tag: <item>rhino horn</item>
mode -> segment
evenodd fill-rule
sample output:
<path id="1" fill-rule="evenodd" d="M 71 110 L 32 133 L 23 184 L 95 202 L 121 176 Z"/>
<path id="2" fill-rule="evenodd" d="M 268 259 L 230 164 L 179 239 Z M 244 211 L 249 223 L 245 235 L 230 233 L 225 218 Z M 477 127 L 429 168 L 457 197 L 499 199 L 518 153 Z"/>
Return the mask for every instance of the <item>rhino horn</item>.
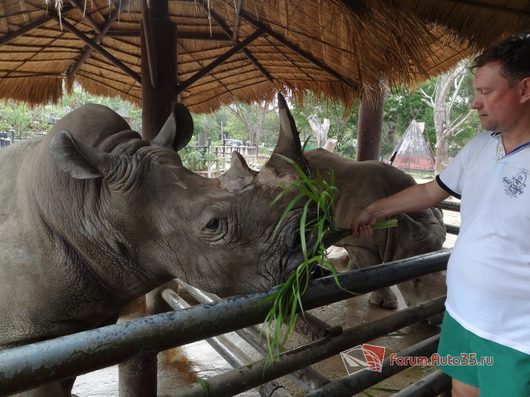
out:
<path id="1" fill-rule="evenodd" d="M 279 116 L 280 122 L 280 130 L 278 140 L 275 148 L 270 158 L 261 172 L 260 179 L 266 179 L 287 176 L 292 176 L 295 172 L 293 168 L 282 156 L 290 159 L 297 163 L 308 176 L 310 172 L 308 164 L 303 155 L 299 135 L 294 121 L 283 95 L 278 93 Z M 268 175 L 272 172 L 273 175 Z"/>
<path id="2" fill-rule="evenodd" d="M 251 183 L 256 173 L 250 169 L 242 155 L 237 152 L 233 152 L 232 155 L 230 168 L 226 173 L 219 177 L 221 187 L 230 192 L 239 191 Z"/>
<path id="3" fill-rule="evenodd" d="M 159 146 L 172 148 L 177 151 L 186 146 L 190 140 L 193 134 L 193 120 L 191 115 L 186 106 L 181 103 L 174 103 L 172 107 L 172 111 L 170 115 L 155 138 L 151 142 Z"/>
<path id="4" fill-rule="evenodd" d="M 69 174 L 74 178 L 79 179 L 91 179 L 103 176 L 103 171 L 111 160 L 111 155 L 101 151 L 94 147 L 83 143 L 74 139 L 68 131 L 64 130 L 57 133 L 52 139 L 50 143 L 50 153 L 54 162 L 60 170 Z"/>

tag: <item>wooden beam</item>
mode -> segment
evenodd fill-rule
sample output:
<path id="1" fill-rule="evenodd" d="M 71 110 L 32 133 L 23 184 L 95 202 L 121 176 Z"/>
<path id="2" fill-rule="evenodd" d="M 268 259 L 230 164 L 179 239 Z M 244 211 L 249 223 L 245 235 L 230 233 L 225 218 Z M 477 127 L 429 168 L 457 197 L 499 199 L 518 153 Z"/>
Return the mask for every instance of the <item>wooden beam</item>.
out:
<path id="1" fill-rule="evenodd" d="M 309 53 L 303 50 L 296 45 L 292 43 L 281 35 L 277 33 L 271 29 L 267 27 L 260 22 L 256 20 L 250 15 L 243 10 L 241 10 L 240 14 L 242 18 L 251 24 L 258 29 L 263 29 L 265 33 L 281 43 L 299 55 L 334 77 L 341 82 L 352 88 L 354 87 L 354 84 L 348 81 L 332 68 L 320 61 L 315 58 Z"/>
<path id="2" fill-rule="evenodd" d="M 172 111 L 172 105 L 176 97 L 175 92 L 177 68 L 176 36 L 176 28 L 174 23 L 170 21 L 168 0 L 150 0 L 149 12 L 142 15 L 150 19 L 150 30 L 141 29 L 141 54 L 142 88 L 142 135 L 145 139 L 152 140 L 159 132 Z M 149 38 L 151 40 L 153 53 L 148 55 L 147 47 Z M 158 84 L 149 84 L 154 75 Z M 177 134 L 182 134 L 186 131 L 178 130 Z M 151 58 L 151 64 L 148 63 L 148 58 Z M 151 36 L 146 38 L 146 33 Z"/>
<path id="3" fill-rule="evenodd" d="M 5 78 L 14 79 L 19 78 L 38 77 L 49 77 L 56 78 L 61 77 L 64 75 L 62 74 L 40 73 L 34 72 L 36 73 L 28 72 L 18 72 L 16 71 L 14 72 L 10 70 L 0 70 L 0 73 L 7 73 L 7 74 L 11 73 L 10 75 L 6 77 L 7 76 L 0 76 L 0 78 Z M 16 76 L 11 74 L 16 72 Z"/>
<path id="4" fill-rule="evenodd" d="M 177 28 L 177 36 L 179 40 L 193 40 L 216 41 L 233 41 L 224 34 L 218 34 L 214 33 L 212 34 L 204 32 L 193 32 L 179 31 Z M 136 31 L 124 30 L 122 31 L 111 30 L 107 32 L 107 36 L 112 37 L 140 37 L 140 32 Z"/>
<path id="5" fill-rule="evenodd" d="M 50 11 L 48 15 L 43 16 L 15 31 L 9 33 L 5 35 L 0 38 L 0 45 L 6 44 L 13 40 L 18 38 L 30 31 L 39 27 L 54 18 L 53 11 Z M 64 14 L 73 9 L 73 7 L 69 5 L 65 5 L 62 10 L 63 14 Z"/>
<path id="6" fill-rule="evenodd" d="M 201 1 L 202 6 L 209 12 L 209 14 L 216 23 L 225 33 L 230 38 L 234 36 L 232 31 L 224 21 L 222 17 L 217 14 L 216 12 L 211 9 L 208 9 L 204 1 Z M 272 76 L 258 61 L 248 49 L 242 47 L 242 52 L 267 79 L 272 82 L 274 80 Z M 233 41 L 237 46 L 240 41 L 234 40 Z"/>
<path id="7" fill-rule="evenodd" d="M 9 28 L 7 23 L 7 19 L 6 12 L 4 6 L 4 2 L 0 2 L 0 16 L 1 14 L 0 23 L 0 29 L 2 34 L 6 34 L 9 32 Z"/>
<path id="8" fill-rule="evenodd" d="M 115 4 L 115 8 L 104 27 L 96 37 L 94 41 L 97 43 L 100 43 L 110 29 L 112 25 L 118 17 L 121 10 L 120 6 Z M 75 75 L 79 69 L 86 60 L 91 54 L 93 50 L 91 46 L 85 45 L 82 51 L 81 57 L 72 65 L 68 69 L 68 75 Z M 123 6 L 124 8 L 129 4 L 130 0 L 125 0 Z"/>
<path id="9" fill-rule="evenodd" d="M 25 23 L 28 23 L 29 21 L 29 17 L 27 13 L 27 9 L 24 0 L 19 0 L 19 5 L 22 12 L 22 14 L 24 18 Z"/>
<path id="10" fill-rule="evenodd" d="M 210 72 L 215 68 L 220 65 L 236 53 L 264 34 L 264 29 L 258 29 L 244 40 L 240 42 L 218 58 L 206 66 L 194 75 L 184 82 L 177 85 L 176 90 L 177 95 L 204 76 Z"/>
<path id="11" fill-rule="evenodd" d="M 52 17 L 62 24 L 64 28 L 73 34 L 84 42 L 94 50 L 98 52 L 117 67 L 136 81 L 141 85 L 141 77 L 135 72 L 128 67 L 102 47 L 99 44 L 95 43 L 84 34 L 63 18 L 59 21 L 60 18 L 56 15 Z"/>
<path id="12" fill-rule="evenodd" d="M 152 17 L 150 11 L 148 7 L 147 0 L 142 0 L 142 19 L 141 26 L 143 30 L 143 36 L 145 41 L 145 45 L 147 58 L 147 63 L 150 80 L 151 87 L 154 89 L 158 88 L 157 60 L 156 53 L 153 30 L 151 25 L 152 21 Z"/>
<path id="13" fill-rule="evenodd" d="M 518 16 L 525 15 L 530 16 L 530 11 L 519 9 L 515 9 L 510 7 L 499 5 L 487 3 L 481 1 L 475 0 L 442 0 L 447 2 L 454 3 L 465 6 L 475 6 L 475 7 L 491 9 L 496 11 L 508 13 L 513 14 Z"/>
<path id="14" fill-rule="evenodd" d="M 242 6 L 243 0 L 238 0 L 235 11 L 236 15 L 235 16 L 234 27 L 233 32 L 232 39 L 234 42 L 238 41 L 239 30 L 240 18 L 240 13 Z"/>
<path id="15" fill-rule="evenodd" d="M 69 3 L 74 7 L 80 10 L 83 14 L 83 19 L 86 19 L 87 22 L 98 34 L 102 32 L 101 28 L 100 27 L 91 17 L 91 16 L 85 13 L 85 9 L 79 4 L 77 0 L 69 0 Z M 85 1 L 85 5 L 86 7 L 86 3 Z"/>

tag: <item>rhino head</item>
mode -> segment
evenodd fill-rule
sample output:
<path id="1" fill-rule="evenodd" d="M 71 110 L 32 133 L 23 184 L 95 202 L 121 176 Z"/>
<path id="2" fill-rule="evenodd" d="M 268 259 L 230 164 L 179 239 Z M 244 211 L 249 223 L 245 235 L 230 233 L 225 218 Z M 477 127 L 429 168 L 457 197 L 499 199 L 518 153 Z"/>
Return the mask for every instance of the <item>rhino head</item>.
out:
<path id="1" fill-rule="evenodd" d="M 272 207 L 271 202 L 297 175 L 280 154 L 296 161 L 303 169 L 307 170 L 295 125 L 284 99 L 280 95 L 280 134 L 274 153 L 261 171 L 252 171 L 238 153 L 233 154 L 230 168 L 222 177 L 209 179 L 199 176 L 184 168 L 176 150 L 186 144 L 180 137 L 190 137 L 193 126 L 190 114 L 184 106 L 177 106 L 157 136 L 150 143 L 144 140 L 135 132 L 128 130 L 111 110 L 97 105 L 85 110 L 84 122 L 74 117 L 58 123 L 50 143 L 51 155 L 58 173 L 62 174 L 70 188 L 84 195 L 84 204 L 79 206 L 72 199 L 72 211 L 82 211 L 85 218 L 72 239 L 89 267 L 116 290 L 130 291 L 138 295 L 174 277 L 178 277 L 200 288 L 224 296 L 265 290 L 280 282 L 302 259 L 298 234 L 300 213 L 295 210 L 275 235 L 274 229 L 290 197 Z M 90 144 L 86 143 L 88 132 L 83 131 L 83 124 L 90 130 Z M 101 258 L 116 265 L 101 265 Z M 110 133 L 104 128 L 111 125 L 115 131 Z M 89 128 L 89 122 L 98 126 Z"/>

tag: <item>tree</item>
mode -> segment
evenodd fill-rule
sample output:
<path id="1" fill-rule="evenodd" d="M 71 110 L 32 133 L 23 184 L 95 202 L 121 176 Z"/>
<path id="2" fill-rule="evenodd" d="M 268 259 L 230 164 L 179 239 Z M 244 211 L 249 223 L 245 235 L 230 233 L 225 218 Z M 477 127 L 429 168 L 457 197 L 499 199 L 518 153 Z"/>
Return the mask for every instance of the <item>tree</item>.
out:
<path id="1" fill-rule="evenodd" d="M 263 141 L 263 136 L 267 127 L 268 115 L 275 109 L 270 103 L 263 101 L 251 104 L 236 103 L 226 107 L 238 121 L 227 125 L 227 129 L 232 132 L 239 130 L 243 127 L 246 132 L 246 136 L 243 140 L 247 141 L 249 145 L 260 145 Z"/>
<path id="2" fill-rule="evenodd" d="M 391 90 L 386 96 L 384 112 L 382 144 L 381 153 L 384 159 L 393 151 L 400 137 L 406 130 L 412 120 L 426 123 L 426 135 L 431 145 L 435 144 L 435 138 L 434 134 L 429 134 L 432 130 L 432 110 L 423 100 L 422 96 L 417 89 L 412 91 L 406 88 L 403 87 Z M 433 81 L 427 81 L 422 87 L 428 87 L 433 86 Z"/>
<path id="3" fill-rule="evenodd" d="M 435 153 L 435 172 L 437 173 L 444 169 L 449 161 L 449 152 L 450 140 L 466 129 L 469 131 L 470 126 L 465 124 L 470 121 L 475 124 L 471 117 L 473 112 L 469 107 L 472 87 L 471 86 L 471 76 L 468 72 L 469 60 L 463 60 L 452 69 L 435 80 L 435 84 L 431 92 L 423 88 L 419 90 L 423 96 L 423 100 L 433 109 L 433 119 L 436 136 Z"/>
<path id="4" fill-rule="evenodd" d="M 291 108 L 291 112 L 293 116 L 302 140 L 310 138 L 310 143 L 309 147 L 317 147 L 318 143 L 316 138 L 310 125 L 309 118 L 313 117 L 319 120 L 329 119 L 329 129 L 327 137 L 337 139 L 337 145 L 334 150 L 343 156 L 350 158 L 355 158 L 355 150 L 357 131 L 357 127 L 358 107 L 354 105 L 353 109 L 345 109 L 344 105 L 339 102 L 317 97 L 314 93 L 307 91 L 304 97 L 303 103 L 295 103 Z"/>

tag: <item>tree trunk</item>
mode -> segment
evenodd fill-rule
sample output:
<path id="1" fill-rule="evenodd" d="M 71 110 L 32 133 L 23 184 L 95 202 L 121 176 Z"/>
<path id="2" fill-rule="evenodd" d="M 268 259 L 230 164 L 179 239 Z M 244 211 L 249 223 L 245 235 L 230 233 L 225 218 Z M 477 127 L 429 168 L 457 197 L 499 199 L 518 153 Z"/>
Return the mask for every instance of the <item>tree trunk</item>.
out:
<path id="1" fill-rule="evenodd" d="M 445 169 L 449 161 L 449 144 L 448 135 L 444 134 L 441 134 L 436 143 L 435 152 L 435 174 L 439 174 L 443 169 Z"/>
<path id="2" fill-rule="evenodd" d="M 396 141 L 397 119 L 397 113 L 393 113 L 392 117 L 391 118 L 388 122 L 387 141 L 388 146 L 393 150 L 396 145 Z"/>

